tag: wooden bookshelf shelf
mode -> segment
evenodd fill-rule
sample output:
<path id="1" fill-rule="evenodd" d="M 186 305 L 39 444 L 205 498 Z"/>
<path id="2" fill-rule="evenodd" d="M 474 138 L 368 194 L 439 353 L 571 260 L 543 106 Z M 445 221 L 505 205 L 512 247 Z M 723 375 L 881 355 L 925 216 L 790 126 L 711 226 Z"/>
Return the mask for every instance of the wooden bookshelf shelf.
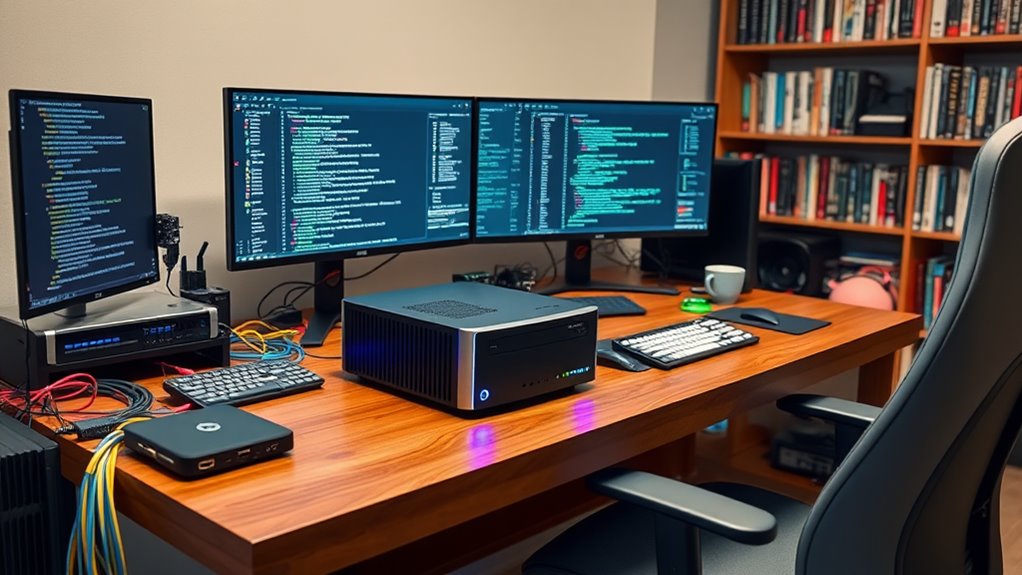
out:
<path id="1" fill-rule="evenodd" d="M 920 44 L 920 39 L 893 39 L 895 40 L 824 43 L 792 43 L 770 44 L 729 44 L 724 47 L 724 52 L 738 54 L 746 53 L 803 56 L 819 54 L 849 53 L 862 54 L 871 54 L 912 53 L 917 51 Z"/>
<path id="2" fill-rule="evenodd" d="M 994 47 L 1007 50 L 1017 47 L 1022 47 L 1022 35 L 1014 34 L 1003 34 L 1001 35 L 977 36 L 955 37 L 929 38 L 928 43 L 932 46 L 956 46 L 966 48 L 971 48 Z"/>
<path id="3" fill-rule="evenodd" d="M 942 148 L 956 148 L 979 149 L 985 141 L 985 139 L 962 140 L 946 139 L 923 139 L 918 141 L 920 146 Z"/>
<path id="4" fill-rule="evenodd" d="M 959 234 L 952 232 L 936 232 L 912 231 L 911 233 L 912 237 L 917 238 L 938 240 L 954 242 L 958 242 L 961 238 Z"/>
<path id="5" fill-rule="evenodd" d="M 760 214 L 760 222 L 763 223 L 796 226 L 810 228 L 824 229 L 862 233 L 896 236 L 902 236 L 904 232 L 903 228 L 897 227 L 885 227 L 854 223 L 838 222 L 823 220 L 807 220 L 795 217 Z"/>
<path id="6" fill-rule="evenodd" d="M 845 136 L 816 136 L 773 134 L 753 132 L 727 131 L 719 134 L 720 139 L 736 141 L 742 140 L 749 141 L 785 142 L 794 143 L 840 145 L 900 146 L 910 146 L 913 139 L 906 137 Z"/>

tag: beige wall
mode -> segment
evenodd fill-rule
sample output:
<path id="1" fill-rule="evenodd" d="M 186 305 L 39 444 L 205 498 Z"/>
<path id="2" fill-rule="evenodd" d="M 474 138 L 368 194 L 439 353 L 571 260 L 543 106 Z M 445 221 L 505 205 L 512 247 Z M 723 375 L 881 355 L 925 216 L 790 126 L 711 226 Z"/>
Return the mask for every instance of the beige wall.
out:
<path id="1" fill-rule="evenodd" d="M 659 36 L 664 10 L 655 0 L 385 0 L 365 1 L 173 0 L 89 0 L 0 0 L 0 104 L 7 129 L 7 90 L 11 87 L 103 93 L 150 97 L 154 102 L 158 210 L 180 215 L 184 224 L 182 253 L 193 254 L 203 239 L 212 243 L 207 260 L 210 282 L 233 290 L 236 317 L 252 316 L 255 302 L 268 286 L 285 279 L 309 279 L 311 266 L 227 273 L 224 262 L 224 196 L 221 87 L 229 86 L 465 95 L 647 99 L 653 95 L 655 36 Z M 495 264 L 530 260 L 540 265 L 549 261 L 540 244 L 510 246 L 470 246 L 407 254 L 368 280 L 349 283 L 348 292 L 445 281 L 452 270 L 484 269 Z M 0 265 L 0 305 L 15 303 L 7 139 L 0 146 Z M 697 11 L 686 20 L 703 29 L 707 0 L 661 1 L 676 17 L 683 4 Z M 704 67 L 709 55 L 698 34 L 686 57 Z M 685 82 L 692 90 L 679 96 L 697 97 L 706 91 L 704 77 Z M 369 268 L 378 258 L 348 263 L 352 273 Z M 671 61 L 657 57 L 658 73 L 673 74 Z M 669 45 L 678 53 L 678 38 Z"/>

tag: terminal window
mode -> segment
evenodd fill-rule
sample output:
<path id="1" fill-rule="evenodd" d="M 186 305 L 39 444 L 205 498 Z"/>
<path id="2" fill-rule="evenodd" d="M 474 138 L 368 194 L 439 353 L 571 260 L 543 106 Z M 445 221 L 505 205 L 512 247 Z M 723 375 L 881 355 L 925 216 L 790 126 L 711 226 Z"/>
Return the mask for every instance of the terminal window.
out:
<path id="1" fill-rule="evenodd" d="M 709 184 L 717 109 L 713 105 L 685 104 L 508 101 L 483 101 L 479 102 L 477 176 L 477 234 L 481 237 L 662 232 L 707 231 Z"/>
<path id="2" fill-rule="evenodd" d="M 245 262 L 461 239 L 469 237 L 469 215 L 472 109 L 469 99 L 278 93 L 235 91 L 230 95 L 234 261 Z"/>
<path id="3" fill-rule="evenodd" d="M 22 98 L 17 104 L 18 151 L 23 218 L 24 259 L 27 272 L 29 307 L 34 309 L 158 276 L 154 231 L 154 202 L 151 117 L 148 103 Z"/>

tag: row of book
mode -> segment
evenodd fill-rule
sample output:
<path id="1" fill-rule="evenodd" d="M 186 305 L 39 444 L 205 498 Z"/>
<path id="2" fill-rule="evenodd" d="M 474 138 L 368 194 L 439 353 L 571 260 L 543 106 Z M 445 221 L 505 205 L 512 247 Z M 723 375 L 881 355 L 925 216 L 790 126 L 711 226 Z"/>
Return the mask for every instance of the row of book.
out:
<path id="1" fill-rule="evenodd" d="M 949 232 L 962 233 L 968 204 L 971 173 L 971 169 L 952 166 L 929 165 L 918 167 L 912 225 L 914 230 L 934 232 Z"/>
<path id="2" fill-rule="evenodd" d="M 848 135 L 856 133 L 858 119 L 886 96 L 886 80 L 882 75 L 868 70 L 836 69 L 829 67 L 817 67 L 810 71 L 764 72 L 760 75 L 750 74 L 743 84 L 742 101 L 742 131 L 776 134 L 807 135 Z"/>
<path id="3" fill-rule="evenodd" d="M 1012 34 L 1020 34 L 1020 19 L 1022 19 L 1022 0 L 933 0 L 933 4 L 930 28 L 930 38 Z"/>
<path id="4" fill-rule="evenodd" d="M 989 137 L 997 127 L 1022 114 L 1022 66 L 1013 67 L 991 66 L 960 66 L 944 64 L 927 67 L 925 74 L 922 115 L 920 119 L 919 134 L 921 138 L 948 139 L 979 139 Z"/>
<path id="5" fill-rule="evenodd" d="M 740 44 L 823 43 L 920 37 L 924 0 L 740 0 L 738 7 L 738 25 L 736 41 Z"/>
<path id="6" fill-rule="evenodd" d="M 940 308 L 952 276 L 954 265 L 954 256 L 943 255 L 920 261 L 917 266 L 915 300 L 916 309 L 923 315 L 924 328 L 929 329 Z"/>
<path id="7" fill-rule="evenodd" d="M 828 221 L 858 223 L 876 226 L 897 227 L 904 225 L 904 212 L 908 175 L 908 167 L 852 161 L 838 157 L 812 154 L 793 157 L 764 156 L 745 153 L 737 156 L 744 159 L 760 158 L 761 162 L 760 195 L 760 213 L 770 215 L 790 216 L 812 221 Z"/>

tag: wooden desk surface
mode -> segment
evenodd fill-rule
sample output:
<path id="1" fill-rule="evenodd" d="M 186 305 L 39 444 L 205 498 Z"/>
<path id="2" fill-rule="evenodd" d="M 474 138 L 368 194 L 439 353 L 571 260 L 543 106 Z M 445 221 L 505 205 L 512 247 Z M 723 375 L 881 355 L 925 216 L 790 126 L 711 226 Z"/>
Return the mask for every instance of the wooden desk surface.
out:
<path id="1" fill-rule="evenodd" d="M 746 327 L 761 337 L 760 343 L 670 371 L 624 372 L 599 366 L 595 383 L 571 395 L 515 411 L 480 419 L 463 419 L 349 381 L 338 360 L 307 358 L 305 366 L 327 377 L 323 389 L 244 408 L 295 431 L 295 448 L 289 456 L 198 481 L 179 481 L 132 455 L 123 455 L 118 463 L 117 508 L 173 545 L 220 572 L 315 573 L 339 569 L 542 492 L 690 434 L 741 409 L 770 402 L 778 396 L 893 353 L 917 340 L 921 322 L 919 316 L 854 307 L 809 298 L 757 291 L 738 302 L 832 321 L 832 325 L 802 337 Z M 600 338 L 615 337 L 693 318 L 677 309 L 681 296 L 628 295 L 650 311 L 646 316 L 609 318 L 599 321 Z M 60 437 L 64 473 L 78 480 L 95 442 L 80 444 Z M 339 355 L 339 330 L 334 331 L 318 355 Z M 165 396 L 158 377 L 144 382 L 161 398 Z"/>

